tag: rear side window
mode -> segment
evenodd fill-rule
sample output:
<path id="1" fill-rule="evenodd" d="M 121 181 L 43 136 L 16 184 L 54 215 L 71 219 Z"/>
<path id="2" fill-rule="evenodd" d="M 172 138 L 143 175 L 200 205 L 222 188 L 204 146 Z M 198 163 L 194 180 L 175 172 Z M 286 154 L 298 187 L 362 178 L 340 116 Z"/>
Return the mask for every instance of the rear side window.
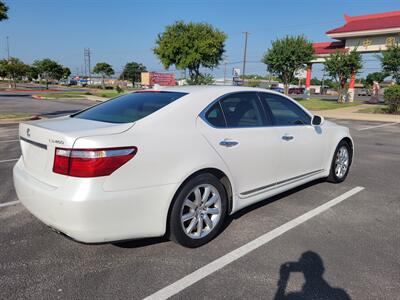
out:
<path id="1" fill-rule="evenodd" d="M 219 102 L 217 102 L 207 111 L 205 115 L 205 119 L 212 125 L 215 127 L 226 127 L 225 121 Z"/>
<path id="2" fill-rule="evenodd" d="M 166 92 L 163 91 L 159 92 L 136 92 L 118 97 L 73 115 L 71 117 L 111 123 L 129 123 L 134 122 L 147 116 L 185 95 L 187 93 L 173 92 Z"/>
<path id="3" fill-rule="evenodd" d="M 237 93 L 227 96 L 220 101 L 226 121 L 228 127 L 255 127 L 264 126 L 266 122 L 263 116 L 263 112 L 259 102 L 258 97 L 256 93 L 250 92 L 252 93 Z"/>
<path id="4" fill-rule="evenodd" d="M 311 123 L 311 118 L 308 114 L 295 104 L 291 101 L 281 96 L 274 94 L 264 93 L 260 93 L 260 97 L 264 106 L 270 109 L 274 120 L 274 124 L 278 126 L 282 126 L 307 125 Z"/>

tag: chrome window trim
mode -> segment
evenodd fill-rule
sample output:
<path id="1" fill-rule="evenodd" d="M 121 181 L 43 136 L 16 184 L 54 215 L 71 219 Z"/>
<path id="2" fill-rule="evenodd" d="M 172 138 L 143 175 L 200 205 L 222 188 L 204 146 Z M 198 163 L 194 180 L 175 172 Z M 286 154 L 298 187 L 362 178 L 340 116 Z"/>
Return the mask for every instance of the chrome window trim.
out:
<path id="1" fill-rule="evenodd" d="M 224 112 L 220 103 L 219 104 L 221 110 L 225 121 L 225 127 L 217 127 L 212 124 L 206 119 L 205 115 L 210 108 L 217 102 L 218 102 L 227 96 L 238 93 L 244 93 L 253 92 L 257 94 L 259 101 L 264 113 L 264 117 L 266 118 L 266 114 L 273 118 L 271 112 L 265 112 L 266 109 L 263 104 L 260 98 L 259 94 L 264 93 L 272 95 L 277 95 L 289 100 L 297 106 L 303 111 L 312 119 L 313 115 L 294 100 L 287 96 L 286 95 L 278 94 L 268 90 L 262 91 L 256 90 L 258 91 L 240 91 L 227 93 L 219 97 L 214 100 L 209 104 L 200 112 L 198 116 L 208 125 L 213 128 L 218 129 L 247 129 L 256 128 L 287 127 L 291 127 L 308 126 L 312 127 L 311 123 L 307 124 L 280 125 L 271 124 L 271 125 L 256 126 L 236 127 L 228 127 L 227 124 Z M 269 106 L 267 110 L 270 110 Z"/>

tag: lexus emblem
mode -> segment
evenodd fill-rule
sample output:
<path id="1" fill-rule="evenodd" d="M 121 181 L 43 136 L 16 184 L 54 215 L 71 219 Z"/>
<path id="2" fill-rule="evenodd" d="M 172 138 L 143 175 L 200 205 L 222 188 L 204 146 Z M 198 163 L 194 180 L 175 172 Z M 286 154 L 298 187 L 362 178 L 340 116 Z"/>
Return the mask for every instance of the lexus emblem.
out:
<path id="1" fill-rule="evenodd" d="M 29 138 L 31 136 L 30 132 L 30 128 L 29 128 L 26 130 L 26 134 Z"/>

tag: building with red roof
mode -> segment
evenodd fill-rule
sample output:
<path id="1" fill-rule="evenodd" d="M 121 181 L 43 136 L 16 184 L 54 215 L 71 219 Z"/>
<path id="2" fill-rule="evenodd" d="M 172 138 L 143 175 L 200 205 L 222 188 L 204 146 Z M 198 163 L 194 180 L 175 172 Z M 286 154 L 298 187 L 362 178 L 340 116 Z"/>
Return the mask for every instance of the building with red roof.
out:
<path id="1" fill-rule="evenodd" d="M 315 58 L 311 63 L 323 63 L 330 54 L 339 51 L 350 51 L 354 50 L 358 52 L 367 53 L 378 53 L 387 49 L 388 47 L 400 42 L 400 11 L 394 11 L 392 12 L 380 13 L 357 16 L 344 15 L 345 24 L 337 28 L 326 31 L 327 36 L 336 40 L 336 41 L 321 42 L 313 43 Z M 311 77 L 311 64 L 307 67 L 306 86 L 306 90 L 309 90 Z M 355 76 L 353 76 L 349 86 L 349 92 L 354 91 Z"/>

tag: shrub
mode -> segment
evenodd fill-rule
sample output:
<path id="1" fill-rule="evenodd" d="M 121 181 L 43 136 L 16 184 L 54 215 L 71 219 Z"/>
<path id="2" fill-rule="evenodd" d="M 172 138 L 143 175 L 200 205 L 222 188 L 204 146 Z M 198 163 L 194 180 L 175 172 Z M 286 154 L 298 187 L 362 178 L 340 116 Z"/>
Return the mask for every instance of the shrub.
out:
<path id="1" fill-rule="evenodd" d="M 245 86 L 252 87 L 259 87 L 260 83 L 260 81 L 258 80 L 250 80 L 246 82 L 245 81 Z"/>
<path id="2" fill-rule="evenodd" d="M 385 88 L 384 95 L 385 102 L 388 106 L 388 112 L 391 113 L 399 113 L 400 111 L 400 85 L 398 84 Z"/>

